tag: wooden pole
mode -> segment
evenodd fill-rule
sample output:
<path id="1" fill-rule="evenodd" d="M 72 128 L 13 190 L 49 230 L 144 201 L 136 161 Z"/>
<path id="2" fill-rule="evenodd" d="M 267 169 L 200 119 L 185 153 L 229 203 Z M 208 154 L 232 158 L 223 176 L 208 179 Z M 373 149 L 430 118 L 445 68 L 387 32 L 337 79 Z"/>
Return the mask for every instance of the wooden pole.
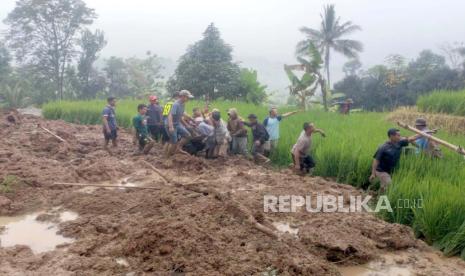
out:
<path id="1" fill-rule="evenodd" d="M 112 188 L 128 188 L 139 189 L 143 189 L 160 190 L 160 188 L 155 187 L 135 186 L 123 186 L 115 185 L 99 184 L 95 184 L 75 183 L 62 183 L 58 182 L 56 183 L 51 184 L 53 185 L 72 186 L 92 187 Z"/>
<path id="2" fill-rule="evenodd" d="M 46 128 L 42 126 L 40 125 L 42 124 L 38 124 L 38 127 L 42 129 L 48 133 L 49 134 L 56 138 L 60 141 L 65 143 L 68 142 L 61 137 L 53 133 L 53 132 Z"/>
<path id="3" fill-rule="evenodd" d="M 397 122 L 398 125 L 403 128 L 409 130 L 418 134 L 433 141 L 446 147 L 460 154 L 465 155 L 465 151 L 461 146 L 457 146 L 448 142 L 433 136 L 427 133 L 421 131 L 413 127 L 408 125 L 401 122 Z"/>

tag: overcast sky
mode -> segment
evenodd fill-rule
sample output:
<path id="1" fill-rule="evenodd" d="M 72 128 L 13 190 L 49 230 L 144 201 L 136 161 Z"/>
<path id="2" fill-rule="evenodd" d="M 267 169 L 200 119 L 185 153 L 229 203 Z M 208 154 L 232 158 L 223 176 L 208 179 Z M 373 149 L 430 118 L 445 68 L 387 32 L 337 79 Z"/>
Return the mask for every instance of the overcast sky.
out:
<path id="1" fill-rule="evenodd" d="M 235 60 L 243 62 L 244 67 L 258 64 L 264 72 L 263 64 L 278 67 L 295 61 L 294 52 L 296 43 L 305 37 L 297 30 L 303 26 L 318 28 L 323 4 L 332 3 L 336 5 L 336 12 L 344 21 L 349 20 L 361 26 L 363 30 L 350 36 L 364 43 L 365 51 L 360 55 L 364 68 L 381 63 L 387 55 L 395 53 L 403 55 L 410 59 L 414 57 L 424 48 L 439 51 L 438 47 L 445 42 L 465 41 L 465 0 L 336 0 L 330 1 L 312 0 L 141 0 L 85 0 L 89 7 L 94 8 L 99 16 L 92 28 L 104 29 L 108 43 L 101 56 L 142 56 L 148 49 L 160 56 L 176 60 L 185 51 L 186 47 L 201 38 L 201 34 L 210 22 L 214 22 L 220 30 L 225 41 L 233 46 Z M 331 70 L 336 79 L 342 78 L 342 65 L 347 60 L 337 55 L 333 61 Z M 0 18 L 4 18 L 14 6 L 16 0 L 0 0 Z M 5 25 L 0 24 L 0 29 L 5 29 Z"/>

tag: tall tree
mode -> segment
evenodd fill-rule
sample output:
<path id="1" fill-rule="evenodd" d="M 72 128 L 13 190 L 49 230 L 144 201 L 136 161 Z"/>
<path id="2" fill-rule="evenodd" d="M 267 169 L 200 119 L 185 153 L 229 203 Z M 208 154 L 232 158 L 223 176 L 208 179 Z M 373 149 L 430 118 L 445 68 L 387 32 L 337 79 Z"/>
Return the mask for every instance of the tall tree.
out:
<path id="1" fill-rule="evenodd" d="M 221 97 L 228 99 L 234 99 L 239 91 L 240 83 L 240 70 L 238 65 L 232 62 L 232 47 L 224 42 L 220 35 L 219 31 L 212 22 L 203 34 L 203 39 L 190 46 L 185 54 L 181 57 L 175 73 L 168 82 L 168 91 L 172 93 L 180 89 L 187 89 L 193 92 L 196 97 L 203 96 L 209 99 L 215 99 Z"/>
<path id="2" fill-rule="evenodd" d="M 340 17 L 336 16 L 334 5 L 328 5 L 324 7 L 324 13 L 320 15 L 322 21 L 319 29 L 315 29 L 307 27 L 303 27 L 299 30 L 306 35 L 308 38 L 298 43 L 297 48 L 297 55 L 303 55 L 307 54 L 309 43 L 313 43 L 321 52 L 324 58 L 328 90 L 331 86 L 330 79 L 330 67 L 331 51 L 333 50 L 349 58 L 358 58 L 358 53 L 362 51 L 363 47 L 362 43 L 356 40 L 346 39 L 344 37 L 356 31 L 361 30 L 361 26 L 355 25 L 350 21 L 342 23 Z"/>
<path id="3" fill-rule="evenodd" d="M 9 28 L 6 38 L 8 45 L 15 53 L 17 60 L 21 63 L 31 64 L 47 78 L 52 81 L 60 98 L 63 98 L 64 77 L 67 64 L 71 62 L 76 55 L 75 46 L 75 42 L 77 37 L 84 26 L 91 24 L 96 17 L 94 10 L 87 7 L 83 0 L 18 0 L 14 9 L 8 15 L 4 22 Z"/>
<path id="4" fill-rule="evenodd" d="M 344 72 L 346 77 L 349 76 L 354 76 L 358 74 L 362 66 L 361 62 L 357 59 L 352 59 L 344 64 L 343 67 L 343 72 Z"/>
<path id="5" fill-rule="evenodd" d="M 242 100 L 246 102 L 252 103 L 257 105 L 263 103 L 267 99 L 267 95 L 266 91 L 267 87 L 266 85 L 262 85 L 258 80 L 258 75 L 256 70 L 242 68 L 240 75 L 240 81 L 241 85 L 238 100 Z"/>
<path id="6" fill-rule="evenodd" d="M 129 89 L 133 95 L 143 95 L 148 93 L 152 93 L 159 89 L 163 86 L 162 82 L 163 78 L 161 74 L 163 67 L 157 55 L 151 53 L 149 50 L 146 54 L 145 58 L 140 58 L 132 57 L 125 60 L 126 66 L 128 72 L 129 84 Z"/>
<path id="7" fill-rule="evenodd" d="M 0 84 L 4 78 L 11 72 L 11 65 L 10 67 L 11 58 L 10 54 L 6 47 L 5 47 L 3 43 L 0 42 Z"/>
<path id="8" fill-rule="evenodd" d="M 81 49 L 80 55 L 78 63 L 78 74 L 80 85 L 81 98 L 95 98 L 98 91 L 99 85 L 96 85 L 99 79 L 98 77 L 98 73 L 93 66 L 98 57 L 99 52 L 106 46 L 107 42 L 105 39 L 104 32 L 100 30 L 96 30 L 93 34 L 90 30 L 87 29 L 83 31 L 81 36 L 79 40 L 79 45 Z"/>
<path id="9" fill-rule="evenodd" d="M 129 78 L 128 69 L 126 65 L 124 59 L 115 57 L 110 57 L 106 62 L 106 64 L 103 70 L 106 74 L 107 81 L 108 85 L 108 94 L 112 96 L 123 97 L 130 96 L 129 83 Z"/>

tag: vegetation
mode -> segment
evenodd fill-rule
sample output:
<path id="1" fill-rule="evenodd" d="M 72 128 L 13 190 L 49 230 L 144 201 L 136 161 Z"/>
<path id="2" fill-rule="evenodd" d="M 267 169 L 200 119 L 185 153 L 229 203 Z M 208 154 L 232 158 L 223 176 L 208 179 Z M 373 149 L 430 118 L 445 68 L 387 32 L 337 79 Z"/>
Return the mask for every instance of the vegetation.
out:
<path id="1" fill-rule="evenodd" d="M 388 120 L 392 122 L 413 122 L 417 118 L 425 118 L 430 126 L 439 126 L 444 131 L 453 134 L 463 135 L 465 132 L 465 117 L 461 116 L 450 115 L 441 113 L 428 113 L 420 112 L 414 107 L 406 107 L 397 109 L 393 112 L 389 113 Z"/>
<path id="2" fill-rule="evenodd" d="M 436 91 L 430 94 L 422 96 L 417 100 L 417 105 L 419 109 L 424 112 L 444 113 L 461 116 L 465 116 L 465 90 L 460 91 Z"/>
<path id="3" fill-rule="evenodd" d="M 232 57 L 232 47 L 224 42 L 220 35 L 219 31 L 212 22 L 208 27 L 203 34 L 203 38 L 188 48 L 187 52 L 180 58 L 179 63 L 174 75 L 170 78 L 167 84 L 167 90 L 171 94 L 182 89 L 186 89 L 192 91 L 195 97 L 203 99 L 213 100 L 221 98 L 228 100 L 243 100 L 258 103 L 266 99 L 266 86 L 261 85 L 257 79 L 257 72 L 249 72 L 240 68 L 238 64 L 233 62 Z"/>
<path id="4" fill-rule="evenodd" d="M 375 111 L 391 110 L 401 106 L 410 106 L 415 105 L 417 98 L 427 94 L 435 90 L 459 90 L 465 88 L 465 68 L 460 67 L 452 68 L 446 63 L 446 58 L 429 50 L 423 50 L 417 58 L 407 63 L 405 58 L 399 55 L 391 55 L 387 57 L 384 65 L 377 65 L 365 70 L 360 70 L 360 65 L 356 63 L 348 64 L 344 67 L 346 71 L 346 77 L 342 80 L 334 85 L 334 90 L 340 92 L 353 99 L 356 107 L 362 108 L 366 110 Z"/>
<path id="5" fill-rule="evenodd" d="M 75 41 L 86 26 L 91 24 L 96 17 L 94 10 L 87 7 L 85 3 L 81 0 L 40 1 L 26 0 L 21 0 L 16 2 L 16 6 L 9 14 L 4 22 L 10 27 L 7 36 L 8 45 L 14 52 L 18 62 L 37 68 L 37 72 L 41 74 L 43 78 L 51 80 L 60 99 L 64 99 L 64 79 L 68 64 L 75 58 Z"/>
<path id="6" fill-rule="evenodd" d="M 20 181 L 16 176 L 12 175 L 6 175 L 2 181 L 0 181 L 0 194 L 4 194 L 13 192 L 16 186 L 20 184 Z"/>
<path id="7" fill-rule="evenodd" d="M 353 33 L 353 32 L 361 30 L 361 26 L 355 25 L 350 21 L 342 22 L 340 18 L 336 16 L 335 7 L 334 5 L 328 5 L 324 7 L 324 14 L 320 14 L 322 20 L 320 29 L 316 29 L 305 27 L 300 28 L 301 32 L 305 34 L 308 38 L 298 43 L 297 50 L 298 55 L 306 55 L 310 44 L 314 44 L 320 51 L 324 59 L 324 63 L 328 85 L 328 89 L 331 87 L 330 78 L 330 68 L 331 51 L 333 50 L 350 58 L 358 58 L 358 52 L 363 51 L 363 45 L 360 41 L 344 38 L 344 37 Z"/>
<path id="8" fill-rule="evenodd" d="M 389 190 L 388 194 L 395 212 L 384 214 L 388 220 L 413 226 L 418 235 L 425 238 L 429 243 L 436 245 L 448 254 L 464 254 L 465 244 L 465 203 L 463 199 L 465 192 L 465 169 L 463 157 L 446 149 L 444 153 L 445 157 L 441 160 L 432 160 L 426 157 L 404 156 L 401 161 L 401 165 L 393 177 L 393 184 Z M 278 149 L 272 157 L 274 164 L 284 167 L 291 162 L 289 151 L 300 133 L 303 121 L 312 121 L 326 132 L 328 138 L 314 137 L 313 154 L 317 162 L 314 173 L 321 176 L 335 178 L 338 182 L 349 183 L 357 187 L 372 188 L 368 180 L 372 158 L 376 148 L 386 140 L 386 130 L 394 125 L 385 119 L 385 113 L 357 113 L 347 116 L 321 111 L 309 111 L 286 118 L 281 124 L 281 136 Z M 45 105 L 43 111 L 44 116 L 51 119 L 63 119 L 68 121 L 89 124 L 99 124 L 101 111 L 105 103 L 101 101 L 85 101 L 83 102 L 55 102 Z M 227 108 L 236 107 L 243 118 L 250 113 L 256 113 L 262 120 L 267 114 L 267 108 L 239 102 L 225 101 L 211 102 L 212 107 L 220 108 L 224 120 Z M 137 100 L 124 100 L 117 104 L 117 119 L 121 126 L 130 126 L 130 119 L 136 112 Z M 438 136 L 453 143 L 465 145 L 465 137 L 450 135 L 441 131 Z M 409 199 L 422 201 L 423 208 L 413 208 L 416 206 L 397 206 L 399 199 Z M 188 103 L 187 112 L 195 106 L 203 106 L 205 102 L 193 101 Z M 412 135 L 404 131 L 402 135 Z M 281 112 L 289 111 L 285 107 Z"/>

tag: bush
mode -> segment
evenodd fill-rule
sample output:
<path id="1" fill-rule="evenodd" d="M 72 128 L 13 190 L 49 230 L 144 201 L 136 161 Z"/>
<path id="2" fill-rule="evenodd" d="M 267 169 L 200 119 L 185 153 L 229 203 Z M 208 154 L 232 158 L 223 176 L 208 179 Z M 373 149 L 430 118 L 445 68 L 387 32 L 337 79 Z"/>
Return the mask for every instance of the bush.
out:
<path id="1" fill-rule="evenodd" d="M 465 116 L 465 90 L 461 91 L 437 91 L 432 93 L 428 95 L 422 96 L 417 100 L 417 105 L 420 111 L 427 112 L 445 113 L 455 115 L 461 116 Z"/>

